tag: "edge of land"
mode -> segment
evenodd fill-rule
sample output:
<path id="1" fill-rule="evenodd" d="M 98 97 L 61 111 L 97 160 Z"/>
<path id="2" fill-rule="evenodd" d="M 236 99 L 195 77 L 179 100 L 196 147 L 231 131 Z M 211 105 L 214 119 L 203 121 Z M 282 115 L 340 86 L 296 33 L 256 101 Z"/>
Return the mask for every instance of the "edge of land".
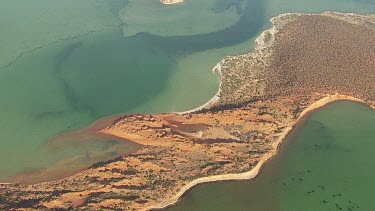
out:
<path id="1" fill-rule="evenodd" d="M 361 99 L 346 95 L 337 94 L 327 94 L 327 96 L 315 101 L 302 111 L 291 127 L 287 127 L 280 135 L 276 142 L 273 143 L 274 150 L 267 153 L 261 158 L 255 167 L 248 171 L 242 173 L 217 175 L 199 178 L 190 182 L 171 198 L 162 202 L 146 208 L 145 210 L 161 210 L 178 204 L 183 196 L 190 190 L 196 186 L 206 183 L 210 183 L 223 181 L 240 180 L 247 180 L 255 178 L 260 172 L 263 166 L 278 153 L 280 146 L 294 127 L 298 124 L 310 113 L 327 105 L 336 101 L 340 101 L 344 100 L 357 102 L 365 104 L 375 110 L 375 106 Z M 254 51 L 259 54 L 263 54 L 262 50 L 271 47 L 275 41 L 275 36 L 279 31 L 278 27 L 281 27 L 291 21 L 287 16 L 294 18 L 303 15 L 313 15 L 315 14 L 303 13 L 284 13 L 272 18 L 271 19 L 272 27 L 263 31 L 259 37 L 255 39 L 256 44 Z M 183 112 L 174 112 L 177 114 L 184 114 L 193 113 L 204 109 L 208 109 L 220 100 L 220 95 L 221 97 L 224 76 L 222 70 L 222 66 L 225 60 L 224 57 L 211 71 L 216 74 L 220 81 L 219 89 L 215 96 L 203 105 L 191 110 Z M 346 15 L 360 17 L 359 15 L 352 13 L 323 12 L 322 15 L 339 15 L 338 19 L 349 21 L 354 24 L 359 24 L 357 23 L 364 20 L 360 18 L 358 20 L 351 20 L 346 18 Z M 279 19 L 284 19 L 284 21 L 276 21 Z M 369 15 L 373 18 L 375 15 Z"/>
<path id="2" fill-rule="evenodd" d="M 183 196 L 189 191 L 196 186 L 207 183 L 220 182 L 224 181 L 245 180 L 249 180 L 255 178 L 260 172 L 265 164 L 271 159 L 278 154 L 280 146 L 295 126 L 298 124 L 307 116 L 312 112 L 324 107 L 329 104 L 338 101 L 351 101 L 356 102 L 363 103 L 375 110 L 375 107 L 368 104 L 364 101 L 355 97 L 337 94 L 333 95 L 328 94 L 327 96 L 313 103 L 300 114 L 298 118 L 295 122 L 292 127 L 287 127 L 281 134 L 277 141 L 273 145 L 275 149 L 272 151 L 264 155 L 264 156 L 258 163 L 254 168 L 249 171 L 241 173 L 235 174 L 228 174 L 203 177 L 192 181 L 186 185 L 173 197 L 169 199 L 162 203 L 157 204 L 149 207 L 143 210 L 161 210 L 178 204 Z"/>

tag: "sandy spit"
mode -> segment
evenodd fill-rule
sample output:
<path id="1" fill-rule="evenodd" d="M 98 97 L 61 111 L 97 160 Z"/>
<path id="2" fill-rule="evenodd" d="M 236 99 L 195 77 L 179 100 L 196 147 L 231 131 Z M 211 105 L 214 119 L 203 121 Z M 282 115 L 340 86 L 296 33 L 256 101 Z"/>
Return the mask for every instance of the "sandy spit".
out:
<path id="1" fill-rule="evenodd" d="M 145 210 L 159 210 L 176 205 L 187 191 L 200 184 L 223 181 L 240 180 L 248 180 L 257 176 L 265 163 L 277 154 L 280 145 L 291 131 L 306 115 L 315 110 L 325 106 L 328 104 L 336 101 L 345 100 L 353 101 L 368 104 L 364 101 L 354 97 L 337 94 L 329 95 L 315 102 L 305 109 L 293 123 L 282 132 L 280 133 L 278 138 L 273 145 L 274 150 L 264 155 L 264 156 L 252 170 L 243 173 L 218 175 L 200 178 L 192 181 L 186 185 L 175 195 L 171 198 L 159 203 L 146 208 Z M 288 18 L 292 15 L 296 15 L 299 16 L 303 14 L 299 13 L 284 13 L 270 20 L 273 24 L 272 28 L 264 31 L 255 41 L 257 45 L 254 50 L 261 50 L 269 47 L 273 45 L 275 36 L 279 32 L 278 25 L 281 24 L 285 24 L 280 22 L 276 23 L 276 19 L 281 18 Z M 218 101 L 220 97 L 223 76 L 221 70 L 221 65 L 224 60 L 223 60 L 215 66 L 212 71 L 217 74 L 220 80 L 220 85 L 217 94 L 209 101 L 205 104 L 197 108 L 183 112 L 176 112 L 176 114 L 184 114 L 194 112 L 208 107 Z M 271 39 L 266 41 L 267 36 Z M 371 107 L 375 110 L 375 105 Z"/>
<path id="2" fill-rule="evenodd" d="M 345 100 L 366 103 L 362 100 L 354 97 L 337 94 L 334 95 L 329 95 L 315 102 L 303 111 L 295 122 L 284 130 L 280 135 L 277 141 L 273 144 L 274 150 L 266 154 L 258 163 L 252 170 L 243 173 L 233 174 L 218 175 L 200 178 L 192 181 L 183 187 L 176 195 L 169 199 L 161 203 L 156 204 L 145 209 L 146 210 L 155 210 L 164 209 L 171 206 L 176 205 L 185 193 L 194 187 L 200 184 L 216 182 L 221 181 L 246 180 L 252 179 L 258 175 L 262 168 L 264 164 L 277 154 L 281 143 L 282 143 L 294 127 L 296 125 L 309 113 L 325 106 L 333 102 Z"/>

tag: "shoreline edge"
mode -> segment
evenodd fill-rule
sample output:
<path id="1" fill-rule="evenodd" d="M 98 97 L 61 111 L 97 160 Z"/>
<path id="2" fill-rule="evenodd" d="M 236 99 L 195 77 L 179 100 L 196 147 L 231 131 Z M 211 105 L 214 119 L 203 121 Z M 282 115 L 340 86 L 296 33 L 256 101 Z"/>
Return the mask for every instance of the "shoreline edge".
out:
<path id="1" fill-rule="evenodd" d="M 327 94 L 327 96 L 316 101 L 311 104 L 301 112 L 297 119 L 282 132 L 276 142 L 272 144 L 274 149 L 270 152 L 264 155 L 264 156 L 257 164 L 254 168 L 246 172 L 236 174 L 232 173 L 232 174 L 217 175 L 199 178 L 192 181 L 187 184 L 175 195 L 172 198 L 148 207 L 142 210 L 148 211 L 153 210 L 160 210 L 177 205 L 185 194 L 194 187 L 201 184 L 217 182 L 241 180 L 250 180 L 256 177 L 260 172 L 265 164 L 275 156 L 278 154 L 280 146 L 296 125 L 302 121 L 307 116 L 311 113 L 332 103 L 338 101 L 351 101 L 361 103 L 366 105 L 375 110 L 375 106 L 365 102 L 364 100 L 350 96 L 337 93 L 335 94 Z M 255 40 L 256 47 L 248 53 L 270 47 L 275 43 L 275 36 L 279 31 L 275 19 L 293 14 L 298 16 L 303 14 L 312 15 L 308 13 L 285 13 L 274 17 L 269 21 L 272 23 L 272 27 L 263 31 Z M 223 82 L 223 77 L 221 65 L 225 59 L 224 57 L 212 70 L 212 72 L 217 75 L 220 81 L 219 89 L 215 96 L 210 99 L 207 103 L 194 109 L 182 112 L 171 112 L 177 114 L 184 114 L 196 112 L 209 107 L 219 101 Z M 266 34 L 271 35 L 271 40 L 266 43 Z M 324 14 L 328 14 L 331 12 L 325 12 Z"/>
<path id="2" fill-rule="evenodd" d="M 271 152 L 267 153 L 257 164 L 254 168 L 246 172 L 236 174 L 234 173 L 231 174 L 217 175 L 206 177 L 199 178 L 192 181 L 183 187 L 175 196 L 170 199 L 160 203 L 153 205 L 143 210 L 147 211 L 156 210 L 160 210 L 177 205 L 185 194 L 189 191 L 196 186 L 203 184 L 217 182 L 229 181 L 244 180 L 250 180 L 256 177 L 261 171 L 264 165 L 275 156 L 278 154 L 280 146 L 295 126 L 303 120 L 307 116 L 311 113 L 330 104 L 334 102 L 341 101 L 351 101 L 365 104 L 374 110 L 375 108 L 366 103 L 365 101 L 351 96 L 336 94 L 333 95 L 327 94 L 327 96 L 313 103 L 301 112 L 299 116 L 292 125 L 288 126 L 280 135 L 276 142 L 271 145 L 275 148 Z"/>

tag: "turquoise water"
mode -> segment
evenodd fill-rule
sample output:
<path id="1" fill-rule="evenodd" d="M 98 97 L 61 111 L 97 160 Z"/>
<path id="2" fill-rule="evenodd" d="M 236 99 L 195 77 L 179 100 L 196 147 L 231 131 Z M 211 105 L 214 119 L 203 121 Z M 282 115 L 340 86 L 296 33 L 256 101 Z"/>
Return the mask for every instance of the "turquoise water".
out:
<path id="1" fill-rule="evenodd" d="M 116 146 L 102 153 L 102 142 L 108 138 L 76 138 L 65 145 L 52 149 L 48 141 L 62 133 L 84 127 L 105 116 L 123 113 L 147 113 L 189 110 L 204 103 L 216 93 L 218 84 L 216 76 L 211 73 L 212 67 L 225 56 L 248 52 L 252 47 L 252 41 L 265 28 L 269 26 L 268 21 L 270 17 L 285 11 L 301 11 L 318 12 L 329 9 L 334 10 L 360 12 L 364 13 L 374 11 L 375 5 L 371 2 L 340 1 L 336 0 L 313 7 L 307 0 L 296 3 L 290 0 L 291 4 L 277 0 L 242 0 L 237 4 L 230 0 L 206 1 L 205 6 L 200 7 L 200 0 L 165 8 L 169 10 L 175 8 L 182 12 L 180 18 L 185 21 L 199 10 L 199 14 L 187 30 L 185 25 L 175 19 L 181 13 L 174 13 L 168 18 L 168 13 L 162 13 L 155 9 L 160 8 L 159 3 L 148 1 L 147 10 L 152 22 L 145 17 L 144 22 L 137 24 L 140 17 L 133 14 L 145 14 L 146 8 L 136 5 L 136 1 L 112 0 L 84 0 L 80 1 L 38 0 L 31 2 L 5 0 L 0 2 L 0 30 L 2 34 L 0 47 L 0 181 L 23 171 L 32 172 L 49 167 L 54 163 L 77 157 L 76 162 L 71 161 L 72 165 L 81 168 L 99 160 L 109 158 L 133 151 L 139 147 L 128 142 L 116 140 Z M 137 35 L 123 38 L 123 30 L 136 25 Z M 127 6 L 132 8 L 132 15 L 124 16 L 119 15 Z M 60 171 L 72 166 L 63 164 Z M 85 157 L 85 165 L 79 165 L 82 161 Z M 149 23 L 153 25 L 153 29 L 148 28 Z M 204 14 L 211 15 L 205 20 Z M 201 26 L 218 26 L 207 28 Z"/>
<path id="2" fill-rule="evenodd" d="M 373 210 L 374 205 L 372 197 L 375 193 L 375 170 L 372 168 L 375 164 L 372 154 L 375 149 L 375 111 L 365 105 L 352 102 L 336 102 L 310 115 L 304 123 L 300 124 L 284 142 L 278 155 L 266 165 L 258 177 L 250 181 L 228 182 L 202 185 L 195 188 L 184 197 L 181 204 L 168 210 L 246 210 L 263 211 L 284 210 L 288 211 L 299 210 Z"/>

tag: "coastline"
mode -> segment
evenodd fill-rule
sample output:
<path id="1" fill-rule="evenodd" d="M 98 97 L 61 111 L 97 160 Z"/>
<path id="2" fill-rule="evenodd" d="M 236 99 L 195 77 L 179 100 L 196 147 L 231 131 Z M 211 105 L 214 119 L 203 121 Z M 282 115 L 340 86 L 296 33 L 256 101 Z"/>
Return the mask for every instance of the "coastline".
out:
<path id="1" fill-rule="evenodd" d="M 295 126 L 301 122 L 308 114 L 326 106 L 331 103 L 338 101 L 352 101 L 366 104 L 374 110 L 375 108 L 364 101 L 360 99 L 351 96 L 336 94 L 333 95 L 327 94 L 327 96 L 313 103 L 303 110 L 297 119 L 288 127 L 284 131 L 280 133 L 280 136 L 277 140 L 273 145 L 274 149 L 263 157 L 254 168 L 249 171 L 241 173 L 235 174 L 230 174 L 218 175 L 206 177 L 199 178 L 190 182 L 181 189 L 175 196 L 170 199 L 158 204 L 149 207 L 145 209 L 145 211 L 156 210 L 161 210 L 178 204 L 181 198 L 190 190 L 196 186 L 202 184 L 209 183 L 226 181 L 243 180 L 249 180 L 255 178 L 260 172 L 265 164 L 271 159 L 278 154 L 280 146 Z"/>
<path id="2" fill-rule="evenodd" d="M 161 210 L 175 205 L 179 203 L 181 198 L 190 190 L 194 187 L 201 184 L 226 181 L 241 180 L 249 180 L 255 178 L 260 172 L 263 166 L 278 153 L 280 146 L 295 126 L 303 120 L 307 115 L 316 110 L 324 107 L 331 103 L 344 100 L 357 102 L 367 104 L 370 108 L 375 109 L 375 105 L 368 103 L 361 99 L 346 95 L 341 95 L 337 93 L 335 94 L 327 94 L 327 96 L 316 101 L 311 104 L 301 112 L 297 119 L 282 132 L 276 142 L 272 145 L 274 149 L 269 153 L 266 154 L 257 164 L 254 168 L 246 172 L 235 174 L 225 174 L 199 178 L 192 181 L 183 187 L 178 193 L 168 200 L 151 206 L 144 209 L 145 210 Z M 271 18 L 272 27 L 263 31 L 255 40 L 256 45 L 254 49 L 248 53 L 244 54 L 245 55 L 257 51 L 260 55 L 263 50 L 272 46 L 275 41 L 275 36 L 284 25 L 294 18 L 303 15 L 313 15 L 308 13 L 285 13 L 278 16 Z M 207 108 L 219 101 L 222 89 L 223 81 L 223 74 L 221 69 L 221 65 L 226 59 L 222 59 L 212 70 L 220 78 L 220 84 L 219 89 L 216 95 L 203 105 L 191 110 L 183 112 L 173 112 L 177 114 L 185 114 L 195 112 Z M 329 15 L 333 12 L 326 12 L 322 15 Z M 218 74 L 214 71 L 218 69 Z"/>
<path id="3" fill-rule="evenodd" d="M 238 56 L 245 55 L 251 53 L 255 51 L 261 51 L 261 50 L 272 46 L 275 40 L 275 36 L 278 32 L 277 25 L 276 27 L 275 19 L 281 17 L 289 16 L 292 14 L 290 13 L 285 13 L 270 19 L 271 24 L 272 22 L 272 27 L 263 31 L 254 41 L 256 45 L 255 46 L 250 52 L 244 54 L 236 55 Z M 172 113 L 181 115 L 185 114 L 192 113 L 205 109 L 209 108 L 220 100 L 222 89 L 224 76 L 222 70 L 222 65 L 225 61 L 228 58 L 224 58 L 213 67 L 212 72 L 218 77 L 219 81 L 219 87 L 217 93 L 208 101 L 204 104 L 190 110 L 179 112 L 172 112 Z M 267 39 L 267 35 L 270 35 L 271 40 L 267 42 L 266 39 Z M 227 56 L 230 57 L 232 56 Z"/>
<path id="4" fill-rule="evenodd" d="M 219 81 L 219 88 L 217 92 L 209 101 L 202 105 L 193 109 L 187 111 L 179 112 L 172 112 L 172 113 L 181 115 L 195 112 L 199 111 L 205 108 L 207 108 L 214 104 L 220 99 L 220 95 L 222 91 L 223 77 L 221 65 L 222 63 L 225 59 L 222 59 L 212 70 L 212 72 L 218 77 Z"/>
<path id="5" fill-rule="evenodd" d="M 263 158 L 258 163 L 254 168 L 246 172 L 235 174 L 225 174 L 199 178 L 192 181 L 187 184 L 175 195 L 171 198 L 165 201 L 146 208 L 143 210 L 161 210 L 176 205 L 184 195 L 188 191 L 194 187 L 201 184 L 225 181 L 238 180 L 249 180 L 256 177 L 259 173 L 264 165 L 278 153 L 280 146 L 295 126 L 301 121 L 310 113 L 327 105 L 336 101 L 346 100 L 363 103 L 374 109 L 375 109 L 375 106 L 371 105 L 360 99 L 351 96 L 336 94 L 333 95 L 327 94 L 327 96 L 314 102 L 301 112 L 297 119 L 282 132 L 281 131 L 280 136 L 274 144 L 273 142 L 273 150 L 269 153 L 265 154 Z M 275 36 L 283 26 L 293 19 L 302 15 L 314 15 L 307 13 L 284 13 L 272 18 L 271 19 L 272 27 L 263 31 L 255 40 L 256 45 L 254 49 L 247 53 L 243 54 L 244 55 L 255 52 L 257 54 L 263 54 L 262 50 L 266 50 L 274 44 L 275 40 Z M 219 88 L 217 92 L 209 101 L 202 105 L 191 110 L 180 112 L 172 112 L 176 114 L 186 114 L 199 111 L 205 108 L 209 108 L 220 100 L 222 89 L 224 75 L 222 71 L 222 65 L 227 58 L 223 58 L 212 70 L 212 72 L 217 75 L 220 81 Z M 326 12 L 321 15 L 329 15 L 333 12 Z"/>

